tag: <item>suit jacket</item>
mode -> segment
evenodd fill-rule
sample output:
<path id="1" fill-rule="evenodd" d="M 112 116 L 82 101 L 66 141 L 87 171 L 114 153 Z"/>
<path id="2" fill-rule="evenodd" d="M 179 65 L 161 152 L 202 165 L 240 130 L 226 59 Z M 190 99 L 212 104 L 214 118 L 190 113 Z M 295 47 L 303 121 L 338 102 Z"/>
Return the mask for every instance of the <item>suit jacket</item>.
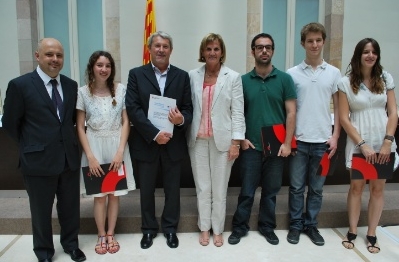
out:
<path id="1" fill-rule="evenodd" d="M 237 139 L 241 140 L 245 139 L 245 133 L 244 104 L 242 84 L 240 74 L 223 65 L 222 65 L 216 82 L 211 111 L 211 118 L 214 138 L 216 146 L 219 151 L 228 151 L 231 144 L 231 139 Z M 189 147 L 194 147 L 200 124 L 202 112 L 202 94 L 205 70 L 205 66 L 190 71 L 189 74 L 192 91 L 192 98 L 194 110 L 193 120 L 187 135 Z"/>
<path id="2" fill-rule="evenodd" d="M 192 119 L 193 110 L 192 105 L 190 83 L 188 73 L 172 65 L 168 71 L 163 96 L 176 99 L 176 105 L 184 117 L 184 124 L 180 126 L 174 125 L 173 136 L 166 145 L 159 145 L 154 139 L 160 130 L 153 125 L 148 119 L 149 98 L 151 93 L 161 96 L 161 92 L 151 63 L 130 70 L 128 80 L 126 99 L 126 108 L 129 118 L 133 125 L 132 130 L 132 149 L 131 156 L 136 159 L 149 162 L 154 161 L 159 155 L 160 146 L 165 146 L 167 150 L 169 157 L 174 161 L 180 160 L 187 155 L 187 147 L 185 135 L 186 130 Z"/>
<path id="3" fill-rule="evenodd" d="M 63 172 L 65 168 L 67 158 L 67 163 L 70 169 L 75 170 L 80 167 L 78 143 L 75 126 L 76 115 L 77 83 L 64 75 L 59 75 L 63 93 L 64 113 L 60 121 L 53 103 L 43 82 L 36 70 L 14 79 L 9 82 L 4 103 L 4 114 L 2 118 L 2 124 L 5 129 L 19 145 L 19 152 L 20 160 L 19 164 L 24 175 L 43 176 L 57 175 Z"/>

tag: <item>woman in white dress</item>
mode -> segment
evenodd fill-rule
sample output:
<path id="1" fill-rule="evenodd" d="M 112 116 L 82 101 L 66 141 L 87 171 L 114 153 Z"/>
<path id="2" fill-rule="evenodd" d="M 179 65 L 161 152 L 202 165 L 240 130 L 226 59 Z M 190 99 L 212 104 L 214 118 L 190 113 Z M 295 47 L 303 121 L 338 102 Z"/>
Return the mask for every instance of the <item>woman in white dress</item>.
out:
<path id="1" fill-rule="evenodd" d="M 127 194 L 129 190 L 136 189 L 133 173 L 132 165 L 127 141 L 129 136 L 130 126 L 125 107 L 125 99 L 126 87 L 121 84 L 114 83 L 115 69 L 115 64 L 111 55 L 105 51 L 96 51 L 90 56 L 86 71 L 86 79 L 87 85 L 80 87 L 78 91 L 77 110 L 77 130 L 80 142 L 83 150 L 82 155 L 81 166 L 84 167 L 88 166 L 91 175 L 98 176 L 104 176 L 109 170 L 103 170 L 100 165 L 110 163 L 110 170 L 117 171 L 125 170 L 127 183 L 127 190 L 120 190 L 96 194 L 89 196 L 94 196 L 94 216 L 98 231 L 98 240 L 94 251 L 99 254 L 112 253 L 118 252 L 120 248 L 119 244 L 114 237 L 114 231 L 117 219 L 119 207 L 119 196 Z M 81 192 L 86 195 L 85 186 L 83 180 L 83 174 L 81 170 Z M 105 223 L 107 216 L 108 217 L 107 230 Z M 85 132 L 85 122 L 87 127 Z"/>
<path id="2" fill-rule="evenodd" d="M 351 181 L 347 199 L 349 222 L 349 230 L 342 243 L 345 248 L 354 249 L 354 241 L 357 236 L 357 225 L 360 217 L 362 193 L 366 184 L 366 179 L 355 179 L 352 172 L 352 157 L 355 152 L 363 154 L 367 162 L 372 164 L 376 163 L 383 164 L 389 161 L 391 152 L 396 152 L 396 145 L 394 137 L 398 119 L 393 79 L 390 74 L 382 70 L 379 44 L 373 38 L 365 38 L 357 44 L 347 72 L 347 76 L 343 77 L 338 85 L 339 91 L 339 115 L 342 126 L 348 135 L 346 147 L 346 166 L 351 172 Z M 377 242 L 376 231 L 384 204 L 384 190 L 386 179 L 371 179 L 369 185 L 370 197 L 368 207 L 368 213 L 367 248 L 370 253 L 378 253 L 380 248 Z"/>

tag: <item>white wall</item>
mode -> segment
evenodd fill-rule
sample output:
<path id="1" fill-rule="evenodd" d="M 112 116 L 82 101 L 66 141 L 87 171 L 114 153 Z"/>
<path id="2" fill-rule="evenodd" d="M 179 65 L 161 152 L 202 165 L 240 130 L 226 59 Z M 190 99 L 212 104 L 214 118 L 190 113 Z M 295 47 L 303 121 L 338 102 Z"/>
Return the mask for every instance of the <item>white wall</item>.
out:
<path id="1" fill-rule="evenodd" d="M 200 42 L 205 35 L 211 32 L 220 34 L 225 42 L 227 52 L 227 59 L 225 64 L 229 67 L 241 73 L 246 73 L 246 67 L 247 5 L 247 1 L 239 0 L 202 0 L 198 1 L 190 0 L 155 0 L 156 22 L 157 31 L 161 30 L 166 32 L 172 36 L 174 48 L 171 57 L 171 63 L 187 71 L 199 67 L 202 63 L 197 62 Z M 123 84 L 127 84 L 128 71 L 132 68 L 142 65 L 143 39 L 144 20 L 145 10 L 145 1 L 119 0 L 120 12 L 120 25 L 121 71 L 121 80 Z"/>
<path id="2" fill-rule="evenodd" d="M 381 49 L 381 63 L 385 70 L 392 74 L 396 86 L 395 90 L 397 102 L 399 98 L 399 32 L 398 28 L 399 24 L 399 18 L 398 14 L 399 8 L 399 0 L 380 0 L 376 1 L 354 0 L 346 0 L 344 8 L 344 23 L 342 59 L 342 67 L 341 72 L 344 74 L 352 56 L 356 45 L 362 38 L 371 37 L 378 41 Z"/>
<path id="3" fill-rule="evenodd" d="M 20 75 L 19 64 L 18 44 L 17 25 L 16 4 L 16 0 L 2 0 L 1 2 L 0 15 L 1 19 L 0 26 L 0 55 L 1 59 L 0 76 L 0 86 L 2 102 L 4 102 L 5 94 L 7 87 L 8 82 L 12 79 Z M 0 115 L 2 111 L 2 107 L 0 113 Z"/>

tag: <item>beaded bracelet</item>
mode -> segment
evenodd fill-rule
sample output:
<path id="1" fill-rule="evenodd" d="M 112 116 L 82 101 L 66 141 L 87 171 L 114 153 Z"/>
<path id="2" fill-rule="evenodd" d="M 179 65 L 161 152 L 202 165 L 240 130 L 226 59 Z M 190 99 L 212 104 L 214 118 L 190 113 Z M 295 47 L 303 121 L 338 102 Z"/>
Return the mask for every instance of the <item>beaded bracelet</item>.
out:
<path id="1" fill-rule="evenodd" d="M 365 142 L 366 141 L 362 140 L 354 147 L 357 148 L 358 148 L 365 144 Z"/>

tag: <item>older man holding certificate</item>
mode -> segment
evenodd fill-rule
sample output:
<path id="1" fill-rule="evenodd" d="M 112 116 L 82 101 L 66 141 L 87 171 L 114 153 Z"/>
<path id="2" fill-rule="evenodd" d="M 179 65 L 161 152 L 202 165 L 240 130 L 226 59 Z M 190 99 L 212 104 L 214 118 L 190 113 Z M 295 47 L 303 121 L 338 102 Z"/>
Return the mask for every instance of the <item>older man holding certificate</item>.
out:
<path id="1" fill-rule="evenodd" d="M 169 113 L 172 109 L 176 107 L 176 100 L 166 97 L 151 94 L 150 97 L 148 113 L 148 118 L 155 127 L 162 131 L 165 131 L 171 134 L 173 133 L 174 125 L 173 123 L 169 121 Z"/>
<path id="2" fill-rule="evenodd" d="M 133 125 L 132 130 L 133 134 L 131 155 L 137 162 L 140 187 L 142 226 L 143 237 L 140 244 L 143 249 L 151 247 L 153 239 L 158 234 L 159 227 L 155 217 L 155 202 L 154 195 L 157 173 L 161 171 L 165 196 L 165 202 L 161 220 L 161 226 L 169 248 L 178 248 L 179 242 L 176 234 L 180 213 L 180 176 L 182 159 L 188 154 L 185 134 L 187 127 L 192 121 L 193 108 L 191 98 L 191 91 L 188 73 L 170 64 L 169 60 L 173 47 L 172 38 L 166 33 L 160 31 L 151 35 L 148 40 L 148 48 L 151 55 L 151 63 L 130 70 L 127 87 L 126 102 L 127 113 Z M 164 101 L 170 98 L 175 100 L 175 106 L 168 111 L 167 119 L 172 125 L 173 129 L 169 131 L 164 131 L 151 119 L 150 104 L 155 103 L 155 97 L 151 95 L 162 96 Z"/>

